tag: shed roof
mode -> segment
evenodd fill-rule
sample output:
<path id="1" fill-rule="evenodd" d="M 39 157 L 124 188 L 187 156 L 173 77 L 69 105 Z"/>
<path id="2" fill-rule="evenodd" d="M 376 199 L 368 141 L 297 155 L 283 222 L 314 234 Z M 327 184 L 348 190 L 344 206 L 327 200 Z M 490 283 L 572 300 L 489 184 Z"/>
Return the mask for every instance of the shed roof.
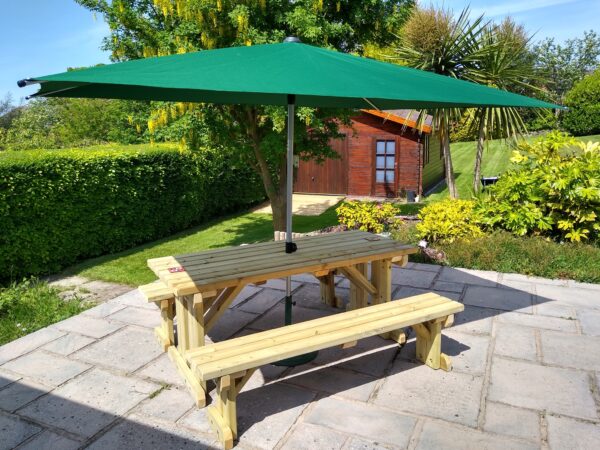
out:
<path id="1" fill-rule="evenodd" d="M 420 131 L 429 134 L 432 130 L 432 115 L 426 115 L 421 126 L 418 127 L 417 124 L 420 113 L 419 111 L 412 109 L 374 110 L 376 109 L 362 109 L 361 111 L 371 115 L 379 117 Z"/>

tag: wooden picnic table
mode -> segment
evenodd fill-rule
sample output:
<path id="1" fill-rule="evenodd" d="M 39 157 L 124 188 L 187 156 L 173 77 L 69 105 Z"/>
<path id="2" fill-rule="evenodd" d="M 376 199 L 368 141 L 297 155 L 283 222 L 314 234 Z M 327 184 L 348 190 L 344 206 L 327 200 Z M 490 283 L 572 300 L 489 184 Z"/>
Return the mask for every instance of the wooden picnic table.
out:
<path id="1" fill-rule="evenodd" d="M 336 298 L 334 276 L 339 273 L 347 277 L 350 282 L 349 310 L 367 306 L 371 296 L 371 305 L 391 301 L 391 264 L 405 265 L 409 254 L 416 252 L 418 248 L 360 230 L 297 238 L 298 250 L 293 253 L 284 253 L 282 241 L 276 241 L 223 248 L 188 254 L 149 259 L 148 265 L 161 281 L 140 288 L 149 300 L 157 302 L 161 307 L 162 325 L 156 329 L 157 336 L 186 380 L 199 406 L 204 406 L 206 386 L 201 385 L 191 371 L 185 359 L 186 352 L 204 346 L 206 333 L 214 326 L 243 288 L 249 284 L 263 284 L 269 280 L 306 273 L 313 275 L 320 281 L 322 300 L 332 306 L 341 306 L 341 302 Z M 177 346 L 174 345 L 173 319 L 177 316 Z M 371 267 L 369 278 L 368 263 Z"/>

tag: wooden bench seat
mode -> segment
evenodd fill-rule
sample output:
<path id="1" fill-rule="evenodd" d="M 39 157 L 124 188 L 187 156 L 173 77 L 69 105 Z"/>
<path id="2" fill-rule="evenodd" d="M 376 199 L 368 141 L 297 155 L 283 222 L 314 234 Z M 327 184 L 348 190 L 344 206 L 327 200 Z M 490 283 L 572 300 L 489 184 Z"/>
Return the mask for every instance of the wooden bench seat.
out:
<path id="1" fill-rule="evenodd" d="M 450 370 L 451 364 L 448 356 L 441 353 L 441 329 L 452 324 L 454 314 L 465 309 L 462 304 L 433 293 L 428 293 L 408 298 L 371 306 L 229 340 L 186 351 L 185 357 L 198 381 L 203 384 L 212 379 L 216 379 L 217 391 L 216 404 L 208 407 L 208 415 L 212 425 L 217 431 L 225 449 L 231 448 L 237 435 L 236 397 L 255 369 L 263 365 L 309 352 L 354 342 L 360 339 L 391 332 L 399 342 L 403 342 L 401 328 L 412 326 L 417 336 L 416 348 L 417 358 L 432 368 Z"/>

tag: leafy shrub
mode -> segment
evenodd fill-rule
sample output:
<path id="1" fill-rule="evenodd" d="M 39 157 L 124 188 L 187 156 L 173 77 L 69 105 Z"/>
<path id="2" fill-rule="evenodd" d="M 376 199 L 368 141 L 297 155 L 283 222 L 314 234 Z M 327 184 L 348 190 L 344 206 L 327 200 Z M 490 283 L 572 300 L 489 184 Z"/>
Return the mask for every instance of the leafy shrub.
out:
<path id="1" fill-rule="evenodd" d="M 474 208 L 476 202 L 468 200 L 456 200 L 448 199 L 442 201 L 433 203 L 420 210 L 418 216 L 421 221 L 416 227 L 420 237 L 430 242 L 451 243 L 459 239 L 463 239 L 467 240 L 471 238 L 478 237 L 484 235 L 478 224 L 478 217 Z"/>
<path id="2" fill-rule="evenodd" d="M 391 203 L 385 202 L 381 203 L 375 202 L 347 201 L 341 204 L 336 210 L 339 222 L 351 229 L 357 229 L 370 232 L 380 233 L 389 228 L 397 225 L 399 220 L 395 219 L 396 209 Z"/>
<path id="3" fill-rule="evenodd" d="M 578 241 L 597 238 L 600 231 L 600 223 L 597 219 L 600 215 L 600 143 L 580 143 L 564 133 L 552 132 L 532 143 L 522 143 L 513 153 L 512 161 L 516 166 L 504 174 L 497 183 L 488 190 L 488 195 L 480 199 L 478 205 L 482 223 L 487 227 L 504 229 L 518 235 L 536 235 L 549 236 L 561 240 Z"/>
<path id="4" fill-rule="evenodd" d="M 587 76 L 573 86 L 574 87 L 566 94 L 565 103 L 570 109 L 563 113 L 561 123 L 564 129 L 577 136 L 595 134 L 600 133 L 600 69 Z"/>
<path id="5" fill-rule="evenodd" d="M 9 152 L 0 155 L 0 280 L 13 279 L 28 275 L 54 272 L 81 259 L 122 250 L 178 231 L 220 214 L 247 206 L 264 198 L 263 188 L 257 175 L 248 167 L 237 162 L 234 151 L 207 149 L 198 152 L 180 151 L 174 147 L 165 146 L 147 147 L 134 146 L 126 149 L 38 151 Z"/>

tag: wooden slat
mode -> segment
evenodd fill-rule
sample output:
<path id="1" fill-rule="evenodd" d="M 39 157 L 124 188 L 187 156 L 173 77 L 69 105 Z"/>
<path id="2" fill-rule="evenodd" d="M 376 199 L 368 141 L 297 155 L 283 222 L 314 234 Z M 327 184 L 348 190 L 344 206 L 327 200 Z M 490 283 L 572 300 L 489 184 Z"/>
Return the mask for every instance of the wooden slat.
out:
<path id="1" fill-rule="evenodd" d="M 204 290 L 220 289 L 224 287 L 234 286 L 241 283 L 248 284 L 266 279 L 280 278 L 305 273 L 315 272 L 320 270 L 335 269 L 341 267 L 362 263 L 377 259 L 383 259 L 390 258 L 398 254 L 398 250 L 388 250 L 376 249 L 357 254 L 348 253 L 341 255 L 337 254 L 321 260 L 313 261 L 304 261 L 296 263 L 283 264 L 279 267 L 266 269 L 257 269 L 246 272 L 205 279 L 194 279 L 188 275 L 185 279 L 168 284 L 173 288 L 177 295 L 181 295 L 192 294 L 199 291 Z M 162 279 L 166 281 L 167 277 Z"/>
<path id="2" fill-rule="evenodd" d="M 256 342 L 259 342 L 263 345 L 276 339 L 282 336 L 287 336 L 293 339 L 300 338 L 305 335 L 294 335 L 294 333 L 300 333 L 306 330 L 319 329 L 328 326 L 333 326 L 337 323 L 382 312 L 391 311 L 398 313 L 417 310 L 420 308 L 441 304 L 445 301 L 445 298 L 433 293 L 425 293 L 405 299 L 397 300 L 381 305 L 319 318 L 308 321 L 298 323 L 293 325 L 260 332 L 247 335 L 242 338 L 231 339 L 213 344 L 197 349 L 190 350 L 186 355 L 189 359 L 206 354 L 214 354 L 219 352 L 222 356 L 227 349 L 234 348 L 244 351 L 248 348 L 243 346 Z"/>
<path id="3" fill-rule="evenodd" d="M 195 371 L 202 380 L 214 379 L 226 374 L 259 366 L 281 359 L 297 356 L 305 353 L 319 350 L 353 340 L 361 339 L 433 319 L 460 311 L 464 308 L 462 304 L 452 301 L 447 301 L 450 303 L 435 306 L 424 310 L 415 311 L 398 315 L 368 323 L 361 323 L 355 326 L 315 336 L 309 340 L 303 340 L 288 342 L 278 345 L 263 348 L 254 352 L 238 355 L 234 358 L 201 364 L 195 366 Z"/>
<path id="4" fill-rule="evenodd" d="M 229 288 L 224 291 L 221 296 L 211 308 L 207 313 L 204 319 L 205 321 L 205 332 L 210 331 L 220 317 L 229 307 L 232 302 L 237 296 L 245 286 L 241 284 L 234 287 Z"/>
<path id="5" fill-rule="evenodd" d="M 192 369 L 199 365 L 209 362 L 215 362 L 221 360 L 225 360 L 256 351 L 269 346 L 280 345 L 293 342 L 308 342 L 313 339 L 324 335 L 329 332 L 333 332 L 370 323 L 375 324 L 379 321 L 404 314 L 435 308 L 448 303 L 441 302 L 436 299 L 426 301 L 426 306 L 413 304 L 405 306 L 401 309 L 388 308 L 370 311 L 373 307 L 363 309 L 364 314 L 345 319 L 322 323 L 318 326 L 300 327 L 296 324 L 292 327 L 283 327 L 289 329 L 288 333 L 275 336 L 265 332 L 266 336 L 260 336 L 260 332 L 252 339 L 239 339 L 235 346 L 221 346 L 217 344 L 205 347 L 207 351 L 203 352 L 204 348 L 187 353 L 186 357 L 191 363 Z M 351 339 L 342 343 L 355 340 Z M 310 325 L 310 321 L 305 323 Z"/>
<path id="6" fill-rule="evenodd" d="M 361 272 L 354 267 L 350 266 L 340 268 L 340 270 L 349 280 L 351 282 L 357 285 L 371 294 L 376 294 L 377 290 Z"/>
<path id="7" fill-rule="evenodd" d="M 164 300 L 169 300 L 174 299 L 174 295 L 173 290 L 164 283 L 160 281 L 140 286 L 138 288 L 148 302 L 158 302 Z"/>

